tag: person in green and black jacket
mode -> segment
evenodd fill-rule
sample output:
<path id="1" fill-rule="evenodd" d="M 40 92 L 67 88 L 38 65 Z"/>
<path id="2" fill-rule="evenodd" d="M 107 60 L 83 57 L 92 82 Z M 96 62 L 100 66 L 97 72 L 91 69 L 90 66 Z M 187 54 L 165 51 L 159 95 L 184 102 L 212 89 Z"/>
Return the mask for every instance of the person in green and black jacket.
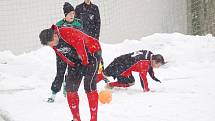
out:
<path id="1" fill-rule="evenodd" d="M 81 20 L 77 18 L 75 18 L 75 12 L 74 8 L 70 3 L 66 2 L 65 3 L 63 9 L 65 16 L 66 17 L 62 19 L 55 24 L 59 27 L 71 27 L 81 30 L 79 31 L 83 31 L 83 26 Z"/>
<path id="2" fill-rule="evenodd" d="M 65 88 L 66 85 L 64 78 L 67 79 L 67 78 L 65 73 L 68 66 L 68 64 L 63 61 L 62 60 L 59 56 L 59 55 L 56 54 L 57 70 L 56 76 L 53 82 L 52 81 L 51 91 L 52 89 L 52 94 L 50 98 L 48 98 L 47 102 L 51 103 L 55 101 L 55 97 L 57 93 L 61 90 L 62 84 L 64 85 Z M 66 2 L 65 3 L 63 7 L 63 9 L 65 16 L 66 17 L 62 19 L 55 24 L 60 28 L 61 27 L 72 27 L 77 29 L 81 31 L 83 30 L 82 21 L 81 23 L 80 19 L 75 18 L 75 12 L 74 8 L 70 3 Z M 69 47 L 67 43 L 60 39 L 59 42 L 59 43 L 56 47 L 57 50 L 63 53 L 64 53 L 69 56 L 76 51 L 74 48 Z M 66 91 L 64 87 L 63 93 L 65 97 L 66 95 Z"/>

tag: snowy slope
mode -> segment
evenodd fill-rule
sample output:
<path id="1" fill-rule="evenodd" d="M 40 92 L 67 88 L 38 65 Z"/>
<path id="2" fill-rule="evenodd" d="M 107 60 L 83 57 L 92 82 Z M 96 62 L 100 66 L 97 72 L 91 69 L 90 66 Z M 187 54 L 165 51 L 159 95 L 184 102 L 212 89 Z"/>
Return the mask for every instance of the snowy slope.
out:
<path id="1" fill-rule="evenodd" d="M 161 53 L 169 63 L 159 69 L 155 69 L 155 74 L 162 82 L 161 84 L 155 82 L 149 78 L 149 86 L 153 92 L 143 93 L 140 84 L 138 74 L 134 73 L 136 80 L 137 80 L 135 85 L 126 89 L 113 89 L 113 99 L 111 103 L 107 105 L 99 104 L 98 121 L 182 121 L 213 121 L 215 118 L 215 87 L 214 77 L 215 67 L 215 38 L 210 36 L 191 36 L 175 33 L 173 34 L 156 34 L 141 38 L 140 41 L 136 40 L 126 40 L 122 43 L 113 45 L 106 44 L 102 44 L 103 50 L 103 57 L 105 61 L 105 66 L 117 56 L 126 53 L 141 49 L 148 49 L 155 53 Z M 57 95 L 55 103 L 49 104 L 43 101 L 45 99 L 50 95 L 50 87 L 55 75 L 55 53 L 48 47 L 44 47 L 39 50 L 17 56 L 13 55 L 10 51 L 6 51 L 0 52 L 0 116 L 15 121 L 70 121 L 72 117 L 66 100 L 61 92 Z M 81 117 L 83 121 L 88 121 L 90 116 L 89 112 L 87 99 L 83 89 L 83 85 L 79 88 Z M 102 82 L 98 84 L 98 90 L 100 90 L 104 87 L 104 83 Z"/>

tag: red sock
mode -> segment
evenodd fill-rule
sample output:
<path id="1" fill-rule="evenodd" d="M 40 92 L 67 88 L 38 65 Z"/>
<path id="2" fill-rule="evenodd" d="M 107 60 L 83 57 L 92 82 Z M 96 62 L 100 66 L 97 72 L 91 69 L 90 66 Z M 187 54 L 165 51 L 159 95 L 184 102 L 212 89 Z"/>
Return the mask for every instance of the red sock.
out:
<path id="1" fill-rule="evenodd" d="M 77 92 L 67 92 L 67 100 L 71 111 L 73 116 L 73 120 L 76 121 L 82 121 L 80 120 L 79 107 L 79 97 Z"/>
<path id="2" fill-rule="evenodd" d="M 91 117 L 90 121 L 97 121 L 97 117 L 98 105 L 98 95 L 97 91 L 92 91 L 87 93 L 88 100 L 90 111 Z"/>

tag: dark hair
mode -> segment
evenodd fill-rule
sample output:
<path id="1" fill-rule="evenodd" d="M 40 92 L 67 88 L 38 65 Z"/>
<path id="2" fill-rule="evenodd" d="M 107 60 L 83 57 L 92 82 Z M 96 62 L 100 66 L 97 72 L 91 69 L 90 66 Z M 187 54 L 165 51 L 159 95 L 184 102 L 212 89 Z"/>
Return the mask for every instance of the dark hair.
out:
<path id="1" fill-rule="evenodd" d="M 54 30 L 52 29 L 44 29 L 44 31 L 43 29 L 39 35 L 40 40 L 42 45 L 47 45 L 49 41 L 50 42 L 52 39 L 54 34 Z"/>
<path id="2" fill-rule="evenodd" d="M 65 2 L 63 8 L 63 9 L 65 16 L 66 17 L 68 13 L 71 13 L 69 12 L 74 11 L 74 7 L 70 4 L 71 3 Z"/>
<path id="3" fill-rule="evenodd" d="M 155 54 L 157 55 L 152 55 L 152 60 L 155 60 L 156 63 L 161 63 L 162 65 L 166 63 L 165 62 L 163 56 L 160 54 Z"/>

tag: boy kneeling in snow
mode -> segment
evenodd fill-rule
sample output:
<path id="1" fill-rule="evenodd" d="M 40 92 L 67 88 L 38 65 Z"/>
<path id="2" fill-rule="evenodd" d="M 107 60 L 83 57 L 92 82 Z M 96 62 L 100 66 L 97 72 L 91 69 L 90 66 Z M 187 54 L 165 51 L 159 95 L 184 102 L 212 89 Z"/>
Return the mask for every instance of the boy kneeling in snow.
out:
<path id="1" fill-rule="evenodd" d="M 151 52 L 146 50 L 138 50 L 140 51 L 130 53 L 128 54 L 122 55 L 114 59 L 114 61 L 109 64 L 107 68 L 105 68 L 104 73 L 105 76 L 112 76 L 114 79 L 117 78 L 117 81 L 108 83 L 107 86 L 108 88 L 119 87 L 128 87 L 134 85 L 135 80 L 132 74 L 132 71 L 137 72 L 139 72 L 140 79 L 142 87 L 144 92 L 147 92 L 151 90 L 148 87 L 147 77 L 147 72 L 149 72 L 149 74 L 152 78 L 154 80 L 158 82 L 160 82 L 161 81 L 154 76 L 153 68 L 158 68 L 162 65 L 165 64 L 163 56 L 159 54 L 155 55 Z"/>

